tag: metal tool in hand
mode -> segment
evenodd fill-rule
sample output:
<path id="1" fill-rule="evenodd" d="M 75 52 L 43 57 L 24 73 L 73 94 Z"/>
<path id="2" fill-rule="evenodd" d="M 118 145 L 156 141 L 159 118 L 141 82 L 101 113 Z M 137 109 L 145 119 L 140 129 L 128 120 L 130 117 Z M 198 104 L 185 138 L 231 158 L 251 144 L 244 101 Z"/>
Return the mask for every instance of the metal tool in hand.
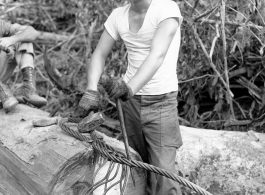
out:
<path id="1" fill-rule="evenodd" d="M 116 106 L 118 111 L 118 115 L 121 127 L 121 129 L 124 141 L 125 149 L 128 161 L 129 160 L 131 160 L 131 156 L 129 150 L 128 138 L 125 125 L 124 120 L 123 112 L 122 111 L 121 100 L 118 98 L 116 101 Z M 131 167 L 130 169 L 130 173 L 131 171 L 132 180 L 135 187 L 135 180 L 133 175 L 133 171 Z"/>

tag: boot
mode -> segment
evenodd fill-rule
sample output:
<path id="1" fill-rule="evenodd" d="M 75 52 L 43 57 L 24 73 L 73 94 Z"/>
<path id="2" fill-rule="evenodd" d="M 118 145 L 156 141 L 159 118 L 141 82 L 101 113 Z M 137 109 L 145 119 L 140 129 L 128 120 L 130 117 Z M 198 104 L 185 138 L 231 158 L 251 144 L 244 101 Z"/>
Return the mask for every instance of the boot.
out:
<path id="1" fill-rule="evenodd" d="M 16 90 L 14 94 L 20 103 L 29 103 L 39 108 L 47 104 L 47 100 L 36 93 L 36 79 L 35 72 L 34 68 L 30 67 L 27 67 L 22 69 L 23 81 L 23 85 Z"/>
<path id="2" fill-rule="evenodd" d="M 0 81 L 0 99 L 2 103 L 2 105 L 5 111 L 8 112 L 12 110 L 18 103 L 17 99 L 15 98 L 7 86 L 5 85 Z"/>

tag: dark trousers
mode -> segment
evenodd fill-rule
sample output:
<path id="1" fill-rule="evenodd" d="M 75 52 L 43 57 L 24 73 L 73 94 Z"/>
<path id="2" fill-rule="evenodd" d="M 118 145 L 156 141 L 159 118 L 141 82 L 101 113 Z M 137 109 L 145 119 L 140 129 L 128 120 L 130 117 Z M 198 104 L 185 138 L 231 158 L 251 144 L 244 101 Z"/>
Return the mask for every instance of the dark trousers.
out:
<path id="1" fill-rule="evenodd" d="M 177 92 L 172 92 L 161 95 L 141 95 L 143 96 L 136 95 L 131 99 L 123 103 L 123 109 L 127 134 L 128 132 L 129 145 L 137 151 L 145 162 L 167 170 L 172 173 L 176 173 L 175 167 L 176 149 L 183 145 L 179 128 L 177 106 Z M 147 188 L 147 195 L 182 195 L 178 183 L 172 180 L 154 173 L 148 173 Z"/>

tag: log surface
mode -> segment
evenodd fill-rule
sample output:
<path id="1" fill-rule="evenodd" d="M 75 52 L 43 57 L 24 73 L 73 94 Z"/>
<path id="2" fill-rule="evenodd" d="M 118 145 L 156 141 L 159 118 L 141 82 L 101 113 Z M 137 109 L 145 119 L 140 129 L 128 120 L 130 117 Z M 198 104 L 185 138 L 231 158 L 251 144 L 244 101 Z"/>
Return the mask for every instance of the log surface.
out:
<path id="1" fill-rule="evenodd" d="M 177 167 L 182 175 L 206 189 L 214 195 L 243 195 L 247 194 L 256 195 L 265 195 L 265 134 L 255 133 L 256 138 L 246 132 L 237 132 L 200 129 L 182 126 L 180 126 L 183 139 L 183 146 L 179 149 L 176 160 L 177 164 Z"/>
<path id="2" fill-rule="evenodd" d="M 32 121 L 38 119 L 43 119 L 47 118 L 49 113 L 23 105 L 19 105 L 15 110 L 7 114 L 0 110 L 0 184 L 0 195 L 11 195 L 48 194 L 79 195 L 83 188 L 90 187 L 92 182 L 91 180 L 95 170 L 94 159 L 95 155 L 91 145 L 83 143 L 65 134 L 56 124 L 48 127 L 32 127 Z M 239 195 L 244 194 L 261 195 L 265 195 L 265 135 L 257 133 L 251 134 L 240 132 L 235 132 L 200 129 L 180 126 L 184 144 L 178 151 L 176 159 L 176 165 L 181 176 L 192 181 L 215 195 Z M 137 169 L 134 174 L 137 184 L 135 189 L 130 178 L 126 194 L 145 195 L 144 191 L 146 182 L 144 171 Z M 124 152 L 124 145 L 120 142 L 103 135 L 105 142 L 119 150 Z M 138 155 L 133 151 L 131 151 L 134 159 L 140 160 Z M 188 190 L 183 188 L 183 194 L 193 194 Z M 114 189 L 113 194 L 117 194 L 118 189 Z M 104 169 L 103 168 L 101 172 L 104 176 Z"/>
<path id="3" fill-rule="evenodd" d="M 32 124 L 33 120 L 44 118 L 48 118 L 48 113 L 22 105 L 18 105 L 15 110 L 7 114 L 2 109 L 0 112 L 0 116 L 1 120 L 0 125 L 0 140 L 2 144 L 0 146 L 0 162 L 1 172 L 5 172 L 5 174 L 0 174 L 2 178 L 0 181 L 0 188 L 4 189 L 8 192 L 17 190 L 16 193 L 10 193 L 13 194 L 50 194 L 67 193 L 63 190 L 68 190 L 66 186 L 72 186 L 76 181 L 80 180 L 81 176 L 85 177 L 85 173 L 93 171 L 93 168 L 87 161 L 91 160 L 91 156 L 93 151 L 91 146 L 87 147 L 75 139 L 65 134 L 55 125 L 47 127 L 34 128 Z M 8 188 L 4 187 L 7 183 Z"/>
<path id="4" fill-rule="evenodd" d="M 30 195 L 44 195 L 48 194 L 53 195 L 79 195 L 84 188 L 89 188 L 92 183 L 92 178 L 95 171 L 95 153 L 90 144 L 86 144 L 64 133 L 58 125 L 54 125 L 45 127 L 33 127 L 32 121 L 39 119 L 43 119 L 48 118 L 48 113 L 25 105 L 18 105 L 13 111 L 7 114 L 1 108 L 0 113 L 0 168 L 0 195 Z M 144 195 L 145 183 L 145 173 L 142 171 L 136 171 L 136 177 L 139 188 L 131 189 L 132 181 L 129 179 L 127 191 L 134 195 Z M 120 142 L 104 136 L 104 141 L 116 148 L 124 152 L 124 145 Z M 134 158 L 139 158 L 134 151 Z"/>

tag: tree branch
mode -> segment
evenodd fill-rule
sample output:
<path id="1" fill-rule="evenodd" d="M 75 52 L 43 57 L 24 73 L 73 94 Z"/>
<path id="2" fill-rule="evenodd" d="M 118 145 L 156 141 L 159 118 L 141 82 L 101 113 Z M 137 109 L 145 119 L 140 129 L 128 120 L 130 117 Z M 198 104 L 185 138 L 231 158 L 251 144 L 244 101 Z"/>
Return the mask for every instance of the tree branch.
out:
<path id="1" fill-rule="evenodd" d="M 249 23 L 245 25 L 246 24 L 233 22 L 229 21 L 226 21 L 225 24 L 228 25 L 240 26 L 245 27 L 250 27 L 255 28 L 259 30 L 262 30 L 265 26 L 261 26 L 250 23 L 249 25 Z M 198 22 L 202 22 L 211 24 L 215 24 L 216 22 L 216 20 L 209 19 L 205 19 L 203 18 L 197 21 Z"/>
<path id="2" fill-rule="evenodd" d="M 219 29 L 219 22 L 216 22 L 215 26 L 216 28 L 216 35 L 213 40 L 210 52 L 209 56 L 212 61 L 212 57 L 216 42 L 220 36 Z"/>
<path id="3" fill-rule="evenodd" d="M 212 61 L 210 57 L 209 56 L 208 52 L 207 52 L 205 47 L 202 41 L 197 32 L 195 27 L 194 26 L 194 25 L 191 26 L 196 39 L 199 43 L 206 57 L 209 62 L 209 63 L 212 68 L 216 73 L 227 90 L 230 94 L 232 98 L 234 96 L 226 82 L 224 80 L 220 73 L 217 69 L 215 65 Z"/>

